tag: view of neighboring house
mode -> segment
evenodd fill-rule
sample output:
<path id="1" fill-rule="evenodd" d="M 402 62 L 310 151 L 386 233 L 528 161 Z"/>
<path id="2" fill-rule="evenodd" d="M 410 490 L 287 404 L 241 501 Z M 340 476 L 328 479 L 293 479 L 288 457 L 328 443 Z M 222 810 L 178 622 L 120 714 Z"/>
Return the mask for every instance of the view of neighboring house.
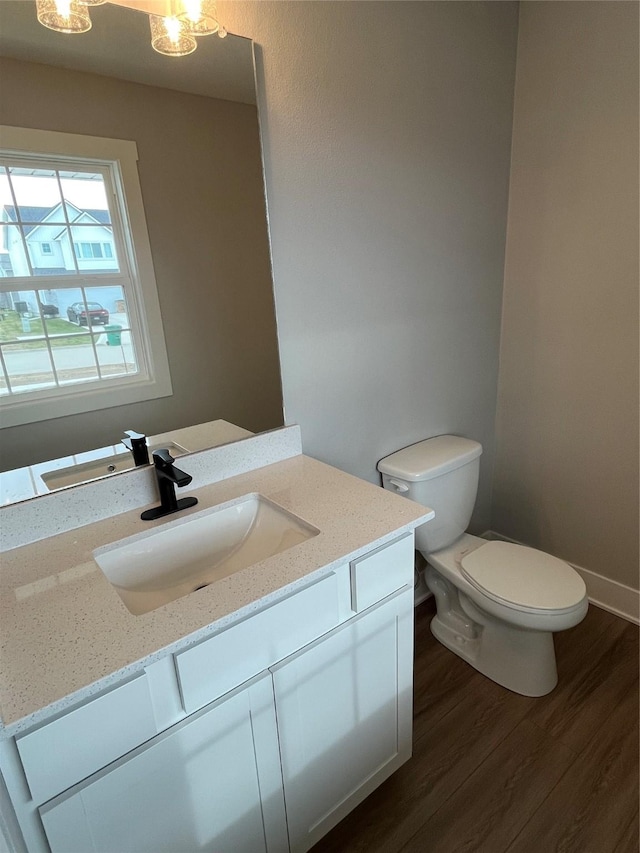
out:
<path id="1" fill-rule="evenodd" d="M 30 206 L 3 205 L 0 212 L 0 220 L 4 225 L 4 245 L 0 247 L 0 277 L 37 277 L 75 275 L 76 271 L 93 273 L 119 271 L 108 209 L 82 209 L 65 199 L 66 219 L 62 201 L 51 208 Z M 5 294 L 1 308 L 17 308 L 34 313 L 39 313 L 33 290 L 17 290 Z M 67 290 L 59 288 L 39 292 L 42 303 L 55 305 L 62 315 L 68 306 L 80 298 L 76 289 Z M 101 300 L 113 299 L 113 292 L 121 293 L 120 288 L 92 288 L 92 299 Z M 105 305 L 110 310 L 115 310 L 115 306 Z"/>

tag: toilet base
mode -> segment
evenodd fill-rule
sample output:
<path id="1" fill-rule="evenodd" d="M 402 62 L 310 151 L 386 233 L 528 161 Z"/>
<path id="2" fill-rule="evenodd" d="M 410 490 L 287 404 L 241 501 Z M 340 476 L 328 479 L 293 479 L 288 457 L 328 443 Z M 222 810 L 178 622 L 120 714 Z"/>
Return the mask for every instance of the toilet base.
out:
<path id="1" fill-rule="evenodd" d="M 437 611 L 431 622 L 431 632 L 437 640 L 484 675 L 504 687 L 518 694 L 533 697 L 545 696 L 554 689 L 558 681 L 553 636 L 552 632 L 531 630 L 512 625 L 483 611 L 471 600 L 429 566 L 426 575 L 428 585 L 435 595 Z"/>
<path id="2" fill-rule="evenodd" d="M 504 636 L 510 631 L 490 632 L 493 638 L 483 631 L 481 637 L 473 640 L 465 638 L 442 622 L 437 615 L 432 618 L 430 627 L 433 635 L 439 642 L 464 660 L 489 679 L 518 694 L 531 697 L 538 697 L 551 693 L 558 681 L 552 634 L 544 632 L 516 632 L 528 636 L 515 638 L 516 642 L 508 646 L 512 638 Z M 493 654 L 487 652 L 489 646 L 493 647 Z"/>

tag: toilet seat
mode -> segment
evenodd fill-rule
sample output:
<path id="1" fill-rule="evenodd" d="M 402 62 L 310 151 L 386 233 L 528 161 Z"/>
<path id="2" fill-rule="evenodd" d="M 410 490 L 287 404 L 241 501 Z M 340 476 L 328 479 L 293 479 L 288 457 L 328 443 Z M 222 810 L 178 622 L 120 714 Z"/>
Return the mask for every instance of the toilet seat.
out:
<path id="1" fill-rule="evenodd" d="M 585 599 L 586 587 L 581 577 L 573 568 L 563 561 L 543 552 L 525 546 L 499 541 L 490 541 L 463 555 L 460 562 L 461 573 L 475 589 L 494 601 L 515 609 L 531 613 L 560 613 L 572 610 Z"/>

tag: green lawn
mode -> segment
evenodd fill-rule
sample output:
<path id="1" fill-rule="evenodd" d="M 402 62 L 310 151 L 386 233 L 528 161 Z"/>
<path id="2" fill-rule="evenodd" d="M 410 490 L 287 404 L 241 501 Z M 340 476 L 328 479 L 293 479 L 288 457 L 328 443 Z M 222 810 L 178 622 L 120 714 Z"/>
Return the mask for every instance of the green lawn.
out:
<path id="1" fill-rule="evenodd" d="M 1 310 L 0 315 L 0 343 L 17 343 L 21 349 L 35 349 L 42 348 L 42 340 L 44 336 L 43 323 L 40 318 L 28 318 L 29 331 L 23 330 L 23 318 L 14 310 Z M 67 320 L 59 318 L 49 318 L 45 320 L 48 336 L 65 335 L 65 337 L 58 338 L 51 337 L 51 347 L 85 345 L 89 342 L 89 330 L 71 323 Z M 75 337 L 66 337 L 67 335 L 75 335 Z M 33 337 L 37 340 L 28 340 Z"/>

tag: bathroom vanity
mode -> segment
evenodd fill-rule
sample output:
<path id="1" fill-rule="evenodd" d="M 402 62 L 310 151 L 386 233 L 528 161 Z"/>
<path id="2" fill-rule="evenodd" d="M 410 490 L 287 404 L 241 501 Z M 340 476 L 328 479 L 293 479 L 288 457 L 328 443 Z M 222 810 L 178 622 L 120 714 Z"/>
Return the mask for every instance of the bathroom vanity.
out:
<path id="1" fill-rule="evenodd" d="M 192 484 L 200 503 L 182 517 L 193 520 L 256 494 L 302 520 L 318 533 L 265 559 L 140 615 L 133 615 L 93 558 L 93 552 L 149 530 L 135 509 L 5 551 L 0 586 L 1 647 L 0 700 L 5 728 L 0 746 L 0 765 L 7 790 L 2 816 L 18 851 L 23 838 L 29 853 L 203 851 L 306 851 L 411 755 L 414 528 L 431 517 L 430 511 L 291 450 L 283 458 L 216 481 Z M 263 436 L 211 451 L 215 468 L 229 471 L 228 454 L 245 456 L 267 439 Z M 182 462 L 185 470 L 198 469 L 197 453 Z"/>

